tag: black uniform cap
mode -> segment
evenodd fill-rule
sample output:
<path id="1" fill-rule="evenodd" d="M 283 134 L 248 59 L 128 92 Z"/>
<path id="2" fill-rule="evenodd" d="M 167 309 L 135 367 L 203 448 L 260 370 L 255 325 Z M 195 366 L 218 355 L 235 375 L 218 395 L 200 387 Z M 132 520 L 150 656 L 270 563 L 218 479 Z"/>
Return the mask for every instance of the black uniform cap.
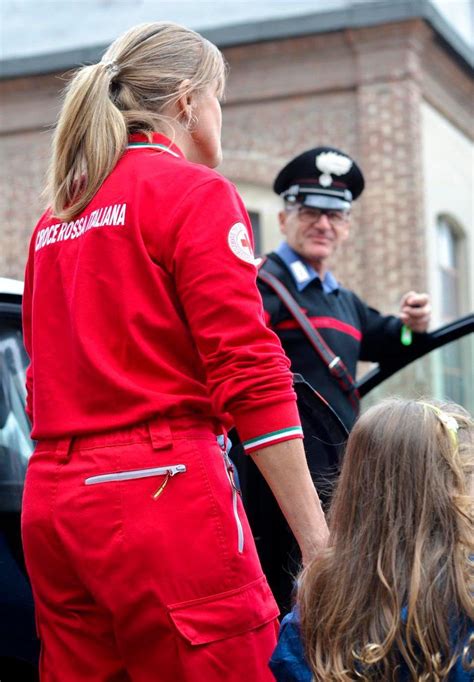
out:
<path id="1" fill-rule="evenodd" d="M 298 202 L 306 206 L 339 210 L 348 210 L 353 200 L 357 199 L 364 189 L 364 177 L 359 167 L 352 158 L 343 152 L 333 147 L 318 147 L 306 151 L 292 159 L 280 172 L 274 181 L 273 190 L 289 203 Z"/>

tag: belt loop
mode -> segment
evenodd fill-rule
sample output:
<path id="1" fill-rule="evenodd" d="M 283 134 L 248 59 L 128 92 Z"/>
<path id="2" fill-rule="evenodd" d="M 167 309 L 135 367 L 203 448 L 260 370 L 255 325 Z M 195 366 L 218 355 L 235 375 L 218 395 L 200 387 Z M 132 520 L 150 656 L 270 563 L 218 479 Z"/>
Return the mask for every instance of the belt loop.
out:
<path id="1" fill-rule="evenodd" d="M 172 436 L 169 421 L 163 417 L 157 417 L 147 422 L 151 443 L 154 450 L 172 449 Z"/>
<path id="2" fill-rule="evenodd" d="M 71 459 L 74 440 L 74 437 L 70 437 L 66 438 L 58 439 L 56 447 L 56 452 L 61 458 L 64 463 L 68 463 Z"/>

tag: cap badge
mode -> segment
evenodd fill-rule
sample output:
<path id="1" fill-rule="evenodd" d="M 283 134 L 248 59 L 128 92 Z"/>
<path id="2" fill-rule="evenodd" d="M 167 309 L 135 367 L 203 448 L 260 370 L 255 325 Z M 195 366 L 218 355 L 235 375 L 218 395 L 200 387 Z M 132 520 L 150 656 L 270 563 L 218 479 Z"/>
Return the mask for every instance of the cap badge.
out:
<path id="1" fill-rule="evenodd" d="M 321 172 L 319 179 L 319 184 L 324 187 L 328 187 L 332 185 L 333 180 L 332 175 L 344 175 L 349 171 L 353 164 L 353 161 L 349 158 L 335 152 L 321 152 L 315 159 L 316 168 Z"/>

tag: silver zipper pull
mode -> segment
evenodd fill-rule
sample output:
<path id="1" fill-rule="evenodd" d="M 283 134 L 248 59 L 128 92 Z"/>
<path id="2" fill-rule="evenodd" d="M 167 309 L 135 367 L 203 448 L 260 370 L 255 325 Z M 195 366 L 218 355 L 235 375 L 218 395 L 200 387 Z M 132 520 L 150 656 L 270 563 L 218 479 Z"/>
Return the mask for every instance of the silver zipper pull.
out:
<path id="1" fill-rule="evenodd" d="M 174 465 L 169 467 L 168 473 L 171 477 L 179 473 L 187 472 L 186 471 L 186 466 L 182 464 L 178 464 L 180 465 Z"/>

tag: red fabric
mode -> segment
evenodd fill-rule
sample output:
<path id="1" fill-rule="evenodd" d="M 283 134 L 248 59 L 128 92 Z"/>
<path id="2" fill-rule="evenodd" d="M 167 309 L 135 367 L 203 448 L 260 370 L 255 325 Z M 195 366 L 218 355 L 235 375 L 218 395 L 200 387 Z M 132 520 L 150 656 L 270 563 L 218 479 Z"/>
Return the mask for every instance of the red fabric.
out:
<path id="1" fill-rule="evenodd" d="M 322 328 L 333 329 L 349 335 L 359 341 L 362 339 L 362 334 L 360 330 L 347 323 L 341 321 L 337 319 L 329 317 L 308 317 L 308 318 L 314 328 Z M 274 325 L 274 329 L 301 329 L 300 325 L 294 320 L 285 320 Z"/>
<path id="2" fill-rule="evenodd" d="M 157 419 L 149 423 L 100 435 L 40 442 L 29 464 L 25 486 L 22 526 L 26 562 L 32 583 L 42 647 L 40 670 L 42 682 L 151 682 L 241 682 L 247 680 L 270 682 L 273 678 L 266 664 L 276 643 L 278 609 L 263 575 L 241 501 L 237 498 L 237 511 L 244 536 L 241 546 L 234 508 L 234 492 L 226 472 L 224 459 L 210 424 L 177 419 Z M 85 479 L 100 475 L 182 464 L 187 470 L 170 478 L 156 501 L 152 496 L 163 483 L 164 475 L 85 485 Z"/>
<path id="3" fill-rule="evenodd" d="M 299 424 L 289 365 L 275 334 L 266 328 L 262 305 L 256 285 L 256 266 L 237 257 L 228 244 L 230 227 L 243 222 L 251 236 L 250 220 L 233 186 L 215 171 L 187 162 L 176 147 L 170 146 L 176 156 L 156 149 L 129 149 L 84 212 L 68 225 L 45 213 L 33 234 L 25 277 L 24 318 L 25 345 L 32 361 L 27 375 L 28 411 L 33 423 L 32 437 L 38 439 L 97 432 L 144 421 L 157 414 L 175 415 L 194 414 L 218 417 L 227 427 L 233 421 L 245 439 Z M 154 142 L 170 145 L 166 137 L 155 135 Z"/>

